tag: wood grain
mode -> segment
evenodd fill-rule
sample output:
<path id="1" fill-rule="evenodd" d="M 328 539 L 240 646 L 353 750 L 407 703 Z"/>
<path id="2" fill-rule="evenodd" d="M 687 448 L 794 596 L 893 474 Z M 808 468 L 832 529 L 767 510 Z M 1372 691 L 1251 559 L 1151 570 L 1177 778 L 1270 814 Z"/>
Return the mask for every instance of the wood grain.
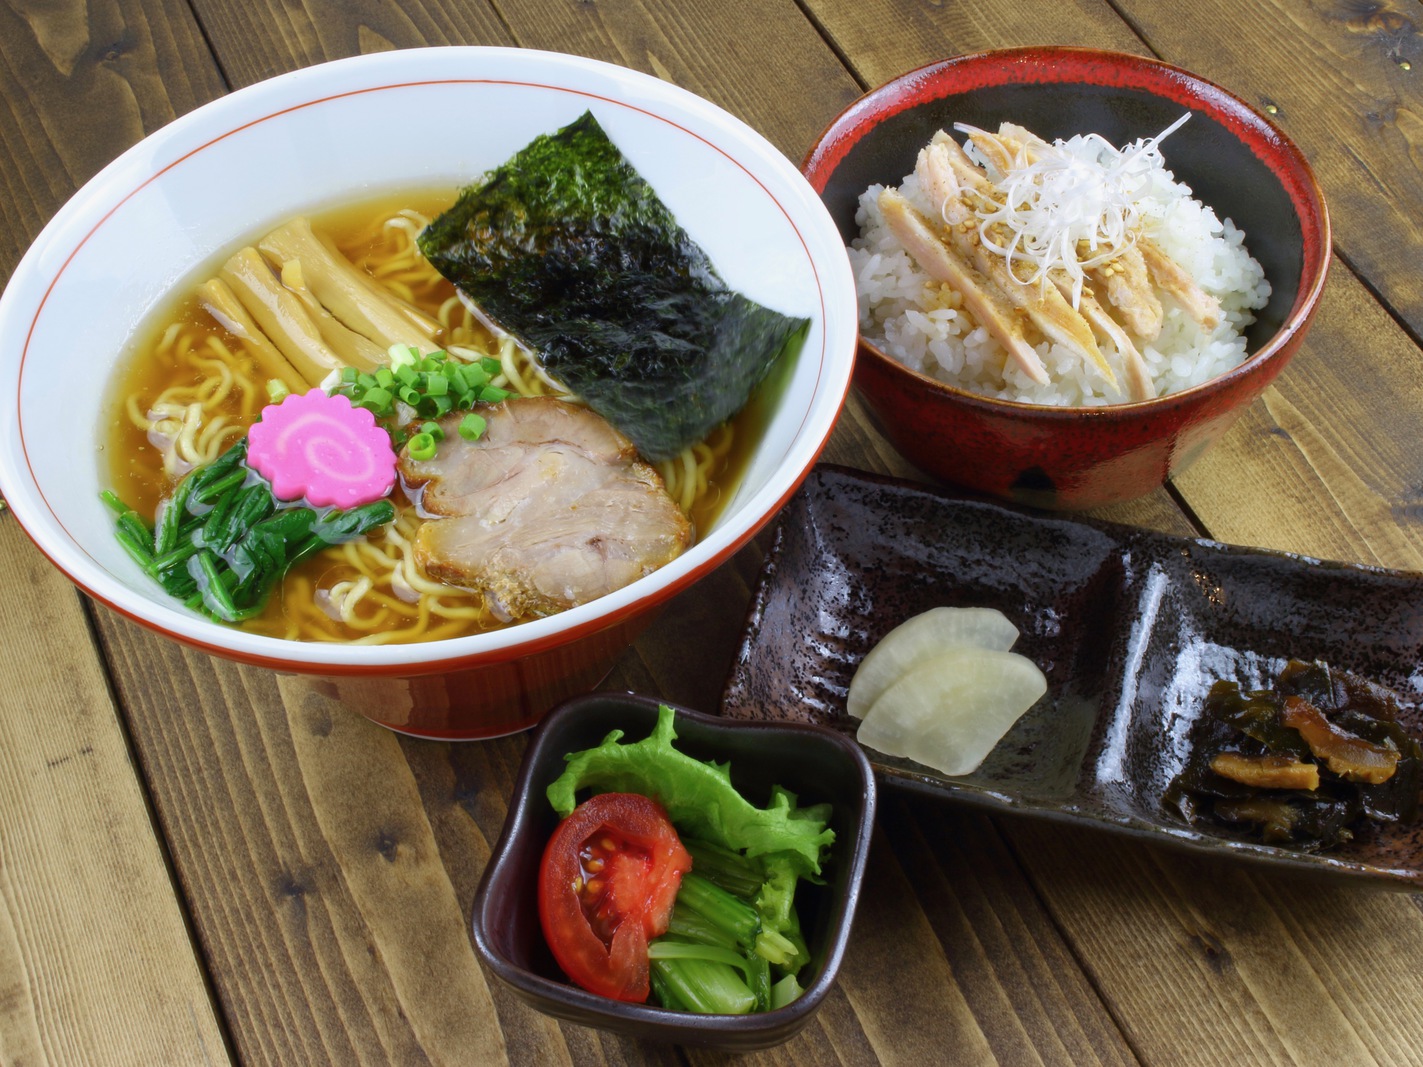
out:
<path id="1" fill-rule="evenodd" d="M 323 686 L 186 652 L 100 609 L 96 657 L 74 595 L 7 524 L 0 524 L 0 556 L 25 589 L 0 609 L 0 632 L 46 673 L 48 687 L 0 725 L 0 1062 L 185 1062 L 228 1055 L 199 970 L 207 966 L 232 1046 L 243 1064 L 723 1063 L 725 1055 L 637 1042 L 547 1019 L 481 973 L 470 946 L 467 917 L 523 752 L 523 738 L 456 746 L 399 738 L 345 712 Z M 1417 566 L 1423 392 L 1417 347 L 1389 312 L 1418 328 L 1414 88 L 1397 60 L 1412 54 L 1417 5 L 1265 4 L 1269 17 L 1212 0 L 1185 16 L 1140 2 L 992 0 L 970 5 L 885 0 L 544 2 L 540 0 L 252 3 L 64 5 L 26 1 L 0 10 L 0 150 L 26 165 L 4 169 L 0 212 L 6 269 L 71 188 L 144 132 L 224 90 L 328 58 L 421 44 L 510 44 L 562 50 L 624 64 L 686 86 L 746 119 L 794 161 L 859 90 L 956 51 L 1051 40 L 1159 54 L 1278 107 L 1280 121 L 1314 153 L 1335 208 L 1341 254 L 1313 335 L 1293 367 L 1218 447 L 1176 481 L 1185 515 L 1169 491 L 1101 513 L 1120 522 L 1394 565 Z M 1108 837 L 894 796 L 885 797 L 866 895 L 839 985 L 802 1036 L 745 1061 L 770 1064 L 969 1063 L 1416 1063 L 1410 1036 L 1423 1031 L 1416 970 L 1423 934 L 1417 898 L 1318 885 Z M 714 709 L 760 563 L 764 536 L 670 605 L 604 683 Z M 851 399 L 824 458 L 914 478 Z M 103 682 L 106 663 L 199 941 L 193 952 Z M 157 962 L 135 966 L 95 924 L 112 913 L 143 932 Z M 47 609 L 58 630 L 38 636 L 26 622 Z M 93 861 L 77 869 L 65 838 L 85 843 Z"/>
<path id="2" fill-rule="evenodd" d="M 1423 370 L 1423 354 L 1348 270 L 1335 263 L 1315 325 L 1300 353 L 1279 380 L 1214 449 L 1177 480 L 1178 487 L 1215 536 L 1229 541 L 1411 570 L 1423 570 Z M 1239 507 L 1241 497 L 1254 502 L 1252 507 Z"/>
<path id="3" fill-rule="evenodd" d="M 26 248 L 59 206 L 89 177 L 143 136 L 225 90 L 189 8 L 179 0 L 137 0 L 91 5 L 65 0 L 52 4 L 30 0 L 0 7 L 0 150 L 9 165 L 0 169 L 0 274 L 6 280 Z"/>
<path id="4" fill-rule="evenodd" d="M 192 0 L 192 6 L 222 64 L 224 73 L 233 89 L 285 72 L 324 61 L 394 49 L 447 45 L 513 45 L 494 8 L 483 0 L 424 0 L 418 3 L 389 4 L 371 0 L 303 0 L 291 3 L 263 0 L 237 4 L 214 0 Z M 452 124 L 452 136 L 459 136 L 459 123 Z"/>
<path id="5" fill-rule="evenodd" d="M 0 687 L 6 695 L 0 726 L 0 1064 L 228 1063 L 223 1033 L 187 932 L 181 902 L 177 899 L 77 592 L 26 539 L 12 516 L 0 520 L 0 571 L 6 575 L 7 595 L 0 598 Z"/>
<path id="6" fill-rule="evenodd" d="M 1416 896 L 1290 875 L 1154 847 L 1131 846 L 1119 839 L 1022 821 L 1012 834 L 1021 862 L 1036 875 L 1048 905 L 1116 1017 L 1127 1024 L 1133 1046 L 1144 1062 L 1349 1064 L 1417 1063 L 1416 1035 L 1423 1024 L 1423 1004 L 1412 978 L 1423 939 Z"/>
<path id="7" fill-rule="evenodd" d="M 5 713 L 0 719 L 0 1060 L 7 1064 L 93 1063 L 216 1063 L 229 1061 L 224 1034 L 185 923 L 184 905 L 173 885 L 79 596 L 6 515 L 0 519 L 0 563 L 8 593 L 0 607 Z M 156 2 L 14 4 L 0 10 L 0 149 L 0 277 L 8 278 L 24 250 L 57 208 L 81 183 L 141 136 L 223 91 L 216 69 L 186 5 Z"/>
<path id="8" fill-rule="evenodd" d="M 643 0 L 612 4 L 538 0 L 503 0 L 499 10 L 522 46 L 567 51 L 642 70 L 695 92 L 748 122 L 793 161 L 800 161 L 833 116 L 859 96 L 860 88 L 808 21 L 782 3 L 770 4 L 757 0 L 714 0 L 706 3 L 672 4 Z"/>
<path id="9" fill-rule="evenodd" d="M 1187 21 L 1174 17 L 1169 7 L 1140 0 L 1126 0 L 1117 6 L 1157 53 L 1225 86 L 1259 109 L 1271 108 L 1271 117 L 1305 152 L 1325 193 L 1335 227 L 1334 244 L 1347 263 L 1407 322 L 1414 336 L 1423 335 L 1423 282 L 1415 266 L 1423 252 L 1423 229 L 1416 206 L 1423 201 L 1423 88 L 1418 79 L 1423 76 L 1423 7 L 1412 0 L 1309 0 L 1303 3 L 1279 0 L 1249 5 L 1213 5 L 1214 17 Z"/>
<path id="10" fill-rule="evenodd" d="M 936 60 L 987 49 L 1045 44 L 1091 47 L 1138 53 L 1148 50 L 1106 0 L 1072 0 L 1062 3 L 1023 3 L 996 2 L 963 4 L 918 0 L 906 3 L 893 0 L 808 0 L 806 8 L 867 90 Z"/>

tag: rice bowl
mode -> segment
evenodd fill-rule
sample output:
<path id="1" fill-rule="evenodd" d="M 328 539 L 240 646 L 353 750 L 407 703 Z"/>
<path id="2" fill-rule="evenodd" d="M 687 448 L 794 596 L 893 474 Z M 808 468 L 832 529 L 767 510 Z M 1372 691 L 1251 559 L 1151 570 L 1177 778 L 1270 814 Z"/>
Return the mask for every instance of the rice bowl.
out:
<path id="1" fill-rule="evenodd" d="M 1062 345 L 1041 337 L 1034 346 L 1051 380 L 1046 385 L 1033 380 L 1009 358 L 1003 346 L 978 321 L 957 290 L 930 277 L 887 224 L 878 200 L 885 187 L 876 183 L 860 196 L 855 218 L 859 233 L 848 249 L 856 279 L 861 336 L 915 371 L 981 395 L 1022 402 L 1070 407 L 1120 403 L 1126 398 L 1099 370 Z M 1136 201 L 1146 232 L 1167 255 L 1182 266 L 1222 306 L 1222 321 L 1212 330 L 1201 325 L 1177 302 L 1165 298 L 1161 335 L 1140 348 L 1158 396 L 1203 384 L 1246 359 L 1245 330 L 1268 300 L 1271 287 L 1260 264 L 1246 251 L 1243 231 L 1192 196 L 1191 189 L 1161 166 L 1149 171 L 1149 184 Z M 897 190 L 924 216 L 935 219 L 941 211 L 915 174 L 906 175 Z M 1075 158 L 1095 161 L 1099 149 L 1080 134 L 1061 145 Z M 1114 341 L 1104 337 L 1101 349 L 1111 364 L 1121 362 Z"/>
<path id="2" fill-rule="evenodd" d="M 1271 288 L 1267 301 L 1244 331 L 1245 360 L 1202 383 L 1140 401 L 1071 406 L 1022 402 L 974 392 L 908 366 L 862 335 L 853 381 L 873 423 L 903 458 L 931 478 L 969 491 L 1027 505 L 1056 509 L 1091 508 L 1141 497 L 1199 457 L 1269 385 L 1297 351 L 1318 306 L 1330 260 L 1329 222 L 1321 191 L 1303 154 L 1278 128 L 1243 101 L 1189 71 L 1139 56 L 1070 47 L 1044 46 L 975 53 L 940 61 L 899 76 L 860 98 L 831 122 L 801 167 L 828 208 L 847 247 L 861 234 L 856 215 L 867 187 L 899 185 L 936 133 L 962 123 L 988 131 L 1012 121 L 1049 140 L 1095 131 L 1116 146 L 1155 136 L 1189 111 L 1192 117 L 1169 140 L 1172 170 L 1202 202 L 1239 225 Z"/>

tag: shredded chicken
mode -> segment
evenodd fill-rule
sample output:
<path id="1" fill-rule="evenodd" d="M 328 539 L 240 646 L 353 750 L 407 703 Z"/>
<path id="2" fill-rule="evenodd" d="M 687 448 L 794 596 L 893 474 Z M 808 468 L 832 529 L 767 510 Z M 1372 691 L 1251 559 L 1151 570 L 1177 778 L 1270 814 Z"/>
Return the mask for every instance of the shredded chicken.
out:
<path id="1" fill-rule="evenodd" d="M 935 225 L 914 209 L 904 197 L 895 190 L 886 188 L 880 195 L 879 203 L 887 224 L 922 268 L 934 279 L 950 284 L 962 295 L 965 305 L 975 318 L 1005 349 L 1027 375 L 1040 384 L 1047 384 L 1050 379 L 1036 352 L 1027 340 L 1018 317 L 999 289 L 991 284 L 972 264 L 959 255 L 937 235 Z"/>
<path id="2" fill-rule="evenodd" d="M 923 191 L 940 212 L 939 220 L 925 218 L 894 190 L 885 190 L 878 199 L 888 225 L 921 267 L 937 281 L 947 283 L 963 295 L 967 310 L 1008 350 L 1015 363 L 1040 384 L 1047 378 L 1025 326 L 1094 365 L 1112 386 L 1134 402 L 1155 397 L 1156 388 L 1140 348 L 1161 336 L 1165 314 L 1160 294 L 1167 294 L 1207 330 L 1221 321 L 1221 305 L 1142 232 L 1132 204 L 1113 233 L 1083 241 L 1057 265 L 1026 256 L 1022 233 L 1009 228 L 1006 184 L 1010 177 L 1051 160 L 1058 149 L 1021 126 L 1002 122 L 997 133 L 958 125 L 986 167 L 980 167 L 951 136 L 941 130 L 919 154 L 915 172 Z M 1121 361 L 1114 369 L 1100 348 L 1109 341 Z M 1140 144 L 1120 156 L 1124 160 L 1143 149 Z"/>
<path id="3" fill-rule="evenodd" d="M 940 204 L 947 239 L 955 252 L 972 263 L 1013 306 L 1023 311 L 1044 336 L 1097 365 L 1115 387 L 1115 376 L 1099 350 L 1090 327 L 1053 286 L 1024 284 L 1014 275 L 1007 259 L 986 247 L 970 200 L 992 196 L 991 185 L 947 135 L 935 138 L 919 155 L 916 174 L 935 202 Z"/>
<path id="4" fill-rule="evenodd" d="M 1146 267 L 1156 285 L 1176 299 L 1188 313 L 1205 328 L 1213 329 L 1220 323 L 1221 311 L 1219 300 L 1203 291 L 1187 271 L 1167 255 L 1149 238 L 1143 236 L 1137 241 Z"/>

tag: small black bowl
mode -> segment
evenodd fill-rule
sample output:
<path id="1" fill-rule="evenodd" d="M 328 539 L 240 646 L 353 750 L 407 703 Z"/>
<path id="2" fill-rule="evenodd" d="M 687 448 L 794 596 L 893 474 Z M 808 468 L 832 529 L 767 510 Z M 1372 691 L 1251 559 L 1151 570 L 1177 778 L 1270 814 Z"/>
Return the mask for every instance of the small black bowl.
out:
<path id="1" fill-rule="evenodd" d="M 564 702 L 541 723 L 525 755 L 506 822 L 476 894 L 473 915 L 473 942 L 484 964 L 535 1008 L 558 1018 L 641 1037 L 742 1051 L 769 1047 L 789 1039 L 805 1025 L 834 983 L 846 945 L 866 863 L 875 809 L 875 784 L 870 764 L 854 742 L 825 728 L 786 724 L 735 722 L 674 707 L 678 749 L 696 758 L 730 763 L 733 784 L 753 803 L 766 805 L 773 784 L 792 790 L 804 804 L 831 802 L 835 839 L 823 887 L 802 883 L 797 902 L 812 961 L 802 973 L 803 996 L 780 1010 L 742 1016 L 689 1014 L 599 997 L 569 983 L 557 966 L 543 938 L 537 909 L 537 877 L 543 851 L 559 819 L 545 796 L 548 785 L 563 772 L 566 754 L 597 746 L 612 729 L 622 729 L 628 742 L 648 737 L 658 717 L 659 700 L 632 694 L 597 693 Z"/>

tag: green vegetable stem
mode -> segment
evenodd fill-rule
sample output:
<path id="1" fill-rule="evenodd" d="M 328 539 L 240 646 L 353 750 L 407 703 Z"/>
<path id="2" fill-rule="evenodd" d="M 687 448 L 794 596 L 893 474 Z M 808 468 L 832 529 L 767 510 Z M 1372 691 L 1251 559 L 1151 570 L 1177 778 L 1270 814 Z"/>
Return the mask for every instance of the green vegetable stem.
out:
<path id="1" fill-rule="evenodd" d="M 131 557 L 170 595 L 221 622 L 236 623 L 262 612 L 271 590 L 293 565 L 328 546 L 350 541 L 394 519 L 394 506 L 386 499 L 344 511 L 299 506 L 276 501 L 267 482 L 245 464 L 245 437 L 211 464 L 191 471 L 161 507 L 156 526 L 152 529 L 114 494 L 106 490 L 101 497 L 116 516 L 116 537 Z"/>
<path id="2" fill-rule="evenodd" d="M 797 975 L 810 958 L 794 905 L 800 879 L 818 880 L 835 833 L 829 828 L 830 804 L 800 807 L 794 793 L 775 787 L 768 808 L 757 808 L 732 785 L 728 766 L 697 760 L 675 749 L 674 711 L 662 705 L 654 732 L 645 740 L 622 744 L 623 730 L 612 730 L 599 746 L 568 756 L 565 772 L 547 788 L 548 799 L 562 817 L 573 811 L 579 792 L 636 792 L 659 799 L 693 859 L 693 870 L 683 876 L 666 934 L 649 946 L 651 988 L 663 1006 L 684 1011 L 736 1014 L 770 1010 L 790 1002 L 802 992 Z"/>

